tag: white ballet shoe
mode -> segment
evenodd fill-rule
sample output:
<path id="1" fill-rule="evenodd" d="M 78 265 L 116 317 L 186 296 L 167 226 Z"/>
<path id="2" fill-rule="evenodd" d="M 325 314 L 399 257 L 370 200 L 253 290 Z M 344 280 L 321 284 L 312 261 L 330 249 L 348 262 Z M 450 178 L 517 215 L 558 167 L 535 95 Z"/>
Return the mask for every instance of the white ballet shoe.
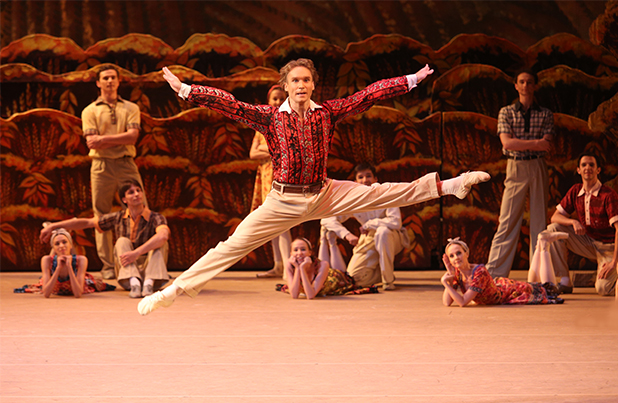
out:
<path id="1" fill-rule="evenodd" d="M 166 308 L 172 305 L 174 301 L 173 299 L 169 299 L 164 296 L 161 291 L 157 291 L 157 292 L 151 295 L 145 297 L 139 302 L 137 309 L 140 315 L 146 315 L 160 307 L 164 307 Z"/>
<path id="2" fill-rule="evenodd" d="M 537 239 L 540 241 L 544 241 L 548 243 L 551 243 L 557 240 L 562 239 L 567 239 L 569 236 L 569 234 L 565 232 L 561 232 L 559 231 L 553 232 L 545 230 L 541 232 L 538 235 Z"/>
<path id="3" fill-rule="evenodd" d="M 461 174 L 462 182 L 460 186 L 457 190 L 454 195 L 460 199 L 464 199 L 469 193 L 471 189 L 471 186 L 479 183 L 488 181 L 491 177 L 488 173 L 481 171 L 473 171 Z"/>

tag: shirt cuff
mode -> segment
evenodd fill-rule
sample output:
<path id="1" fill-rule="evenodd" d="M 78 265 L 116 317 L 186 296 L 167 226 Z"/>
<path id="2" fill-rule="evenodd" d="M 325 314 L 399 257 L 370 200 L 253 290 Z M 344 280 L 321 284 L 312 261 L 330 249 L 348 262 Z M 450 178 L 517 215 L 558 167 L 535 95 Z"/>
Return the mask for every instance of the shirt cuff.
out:
<path id="1" fill-rule="evenodd" d="M 417 86 L 417 78 L 416 74 L 412 74 L 410 75 L 406 75 L 406 76 L 408 83 L 408 91 L 409 91 L 415 87 Z"/>
<path id="2" fill-rule="evenodd" d="M 183 83 L 181 83 L 181 87 L 179 91 L 178 92 L 178 96 L 184 100 L 189 96 L 191 90 L 191 86 Z"/>

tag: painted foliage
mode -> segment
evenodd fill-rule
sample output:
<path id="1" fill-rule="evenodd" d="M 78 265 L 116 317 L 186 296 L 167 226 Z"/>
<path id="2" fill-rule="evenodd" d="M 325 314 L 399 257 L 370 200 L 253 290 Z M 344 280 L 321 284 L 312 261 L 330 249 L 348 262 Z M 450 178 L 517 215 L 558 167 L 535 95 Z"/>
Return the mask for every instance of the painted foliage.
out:
<path id="1" fill-rule="evenodd" d="M 581 149 L 593 149 L 606 157 L 602 180 L 615 187 L 617 171 L 616 98 L 618 83 L 616 55 L 603 47 L 562 35 L 551 36 L 525 50 L 502 38 L 478 34 L 460 34 L 438 50 L 403 35 L 377 35 L 342 47 L 324 40 L 303 36 L 284 36 L 263 50 L 246 38 L 215 34 L 195 34 L 176 49 L 152 35 L 132 34 L 100 41 L 84 50 L 69 39 L 37 34 L 14 41 L 1 50 L 1 101 L 2 249 L 2 270 L 36 270 L 39 259 L 49 248 L 37 241 L 42 221 L 92 215 L 87 148 L 81 134 L 81 110 L 96 98 L 96 66 L 111 62 L 120 68 L 122 80 L 119 94 L 140 106 L 142 130 L 137 141 L 137 164 L 143 178 L 150 207 L 166 215 L 172 231 L 169 266 L 173 269 L 184 269 L 234 231 L 239 222 L 249 213 L 257 163 L 247 158 L 254 131 L 215 113 L 191 105 L 176 97 L 161 76 L 160 68 L 167 65 L 184 82 L 208 85 L 225 90 L 244 102 L 263 103 L 268 88 L 279 80 L 278 69 L 291 59 L 302 57 L 314 59 L 320 77 L 314 97 L 317 102 L 349 95 L 380 79 L 412 73 L 427 63 L 435 67 L 435 73 L 409 94 L 387 101 L 358 116 L 347 118 L 336 128 L 328 168 L 330 177 L 350 180 L 353 167 L 364 160 L 375 165 L 381 182 L 410 181 L 433 171 L 445 179 L 471 169 L 487 170 L 494 179 L 475 188 L 465 200 L 446 198 L 402 209 L 403 221 L 413 244 L 397 256 L 396 265 L 402 268 L 424 268 L 436 264 L 446 237 L 463 236 L 473 249 L 473 261 L 485 261 L 497 222 L 503 188 L 505 164 L 495 126 L 499 108 L 516 99 L 511 76 L 519 67 L 532 66 L 540 70 L 539 102 L 555 111 L 556 141 L 548 159 L 551 179 L 549 213 L 574 182 L 575 160 Z M 272 264 L 272 249 L 261 247 L 237 264 L 238 268 L 263 268 Z M 76 233 L 76 244 L 89 257 L 92 271 L 98 268 L 92 230 Z M 303 235 L 317 244 L 320 226 L 314 221 L 293 229 L 293 235 Z M 527 267 L 528 237 L 524 227 L 514 267 Z M 349 258 L 352 249 L 342 242 L 344 254 Z"/>

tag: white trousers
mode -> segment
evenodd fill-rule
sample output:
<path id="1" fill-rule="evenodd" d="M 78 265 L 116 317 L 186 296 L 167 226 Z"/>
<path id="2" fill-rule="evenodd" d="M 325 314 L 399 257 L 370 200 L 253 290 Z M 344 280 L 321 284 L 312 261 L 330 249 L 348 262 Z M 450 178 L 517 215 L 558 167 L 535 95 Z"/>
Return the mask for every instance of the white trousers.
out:
<path id="1" fill-rule="evenodd" d="M 196 296 L 209 280 L 230 267 L 253 250 L 293 227 L 307 221 L 338 215 L 416 204 L 440 197 L 436 186 L 439 178 L 437 173 L 430 173 L 411 183 L 376 183 L 369 187 L 349 181 L 328 180 L 318 194 L 310 194 L 280 193 L 273 189 L 261 206 L 249 214 L 238 226 L 235 231 L 229 238 L 210 250 L 175 280 L 174 284 L 192 297 Z"/>
<path id="2" fill-rule="evenodd" d="M 381 226 L 376 230 L 360 236 L 358 244 L 354 248 L 352 257 L 348 265 L 347 270 L 348 274 L 354 278 L 357 286 L 364 287 L 369 286 L 380 282 L 387 284 L 393 283 L 395 279 L 394 272 L 394 261 L 395 257 L 404 247 L 403 236 L 399 230 L 391 230 L 384 226 Z"/>

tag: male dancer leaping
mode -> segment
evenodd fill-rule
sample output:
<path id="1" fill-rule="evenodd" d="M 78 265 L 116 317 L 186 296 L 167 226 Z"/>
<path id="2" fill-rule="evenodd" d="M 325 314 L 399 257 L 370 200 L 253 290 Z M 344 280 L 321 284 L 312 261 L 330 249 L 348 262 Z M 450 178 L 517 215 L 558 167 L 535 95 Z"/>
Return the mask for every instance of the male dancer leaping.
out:
<path id="1" fill-rule="evenodd" d="M 375 184 L 370 187 L 353 182 L 327 179 L 327 159 L 335 125 L 347 117 L 364 112 L 381 100 L 404 94 L 433 72 L 427 65 L 415 74 L 378 81 L 347 98 L 327 101 L 320 105 L 313 102 L 311 96 L 318 78 L 313 62 L 307 59 L 298 59 L 288 63 L 280 71 L 280 84 L 288 94 L 288 99 L 278 108 L 267 105 L 252 105 L 237 100 L 229 93 L 212 87 L 184 84 L 166 68 L 163 68 L 164 77 L 181 98 L 218 112 L 263 133 L 267 141 L 273 165 L 273 183 L 271 191 L 262 205 L 246 217 L 227 240 L 218 244 L 178 277 L 170 287 L 145 298 L 138 305 L 139 314 L 145 315 L 160 307 L 168 307 L 182 291 L 194 298 L 210 279 L 231 266 L 252 251 L 290 228 L 303 222 L 338 215 L 415 204 L 450 194 L 464 199 L 473 184 L 489 180 L 490 176 L 484 172 L 470 172 L 445 181 L 440 181 L 437 173 L 431 173 L 411 183 L 389 183 Z"/>

